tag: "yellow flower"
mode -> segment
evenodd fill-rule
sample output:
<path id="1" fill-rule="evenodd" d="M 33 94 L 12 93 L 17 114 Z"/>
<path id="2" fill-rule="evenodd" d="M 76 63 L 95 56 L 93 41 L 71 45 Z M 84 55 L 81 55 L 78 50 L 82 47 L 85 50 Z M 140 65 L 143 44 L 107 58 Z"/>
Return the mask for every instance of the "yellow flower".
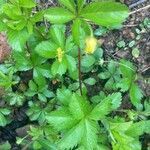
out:
<path id="1" fill-rule="evenodd" d="M 85 44 L 86 44 L 85 51 L 87 54 L 91 54 L 95 51 L 97 44 L 97 39 L 93 37 L 88 37 L 87 39 L 86 37 Z"/>
<path id="2" fill-rule="evenodd" d="M 62 58 L 63 58 L 64 51 L 59 47 L 57 50 L 57 55 L 59 63 L 60 62 L 62 62 Z"/>

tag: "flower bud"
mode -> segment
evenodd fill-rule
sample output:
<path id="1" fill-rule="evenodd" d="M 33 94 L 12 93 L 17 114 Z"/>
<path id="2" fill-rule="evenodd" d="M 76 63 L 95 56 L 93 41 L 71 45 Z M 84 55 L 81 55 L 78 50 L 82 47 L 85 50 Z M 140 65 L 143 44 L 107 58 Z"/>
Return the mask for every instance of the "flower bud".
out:
<path id="1" fill-rule="evenodd" d="M 97 39 L 93 37 L 88 37 L 87 39 L 86 37 L 85 44 L 86 44 L 85 51 L 87 54 L 91 54 L 94 53 L 95 50 L 97 45 Z"/>

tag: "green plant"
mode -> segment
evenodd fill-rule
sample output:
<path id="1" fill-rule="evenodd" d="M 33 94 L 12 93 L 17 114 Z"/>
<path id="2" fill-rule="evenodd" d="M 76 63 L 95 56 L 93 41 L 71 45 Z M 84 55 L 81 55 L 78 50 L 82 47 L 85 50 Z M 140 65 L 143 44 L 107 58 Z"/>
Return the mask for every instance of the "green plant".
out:
<path id="1" fill-rule="evenodd" d="M 32 0 L 8 0 L 10 1 L 0 0 L 0 31 L 5 32 L 9 43 L 12 49 L 11 58 L 0 66 L 0 85 L 4 90 L 2 97 L 2 104 L 0 104 L 0 126 L 7 127 L 13 123 L 14 118 L 13 114 L 23 107 L 25 118 L 31 126 L 25 137 L 17 137 L 15 142 L 24 149 L 65 150 L 65 149 L 92 150 L 107 150 L 111 149 L 116 150 L 141 150 L 141 144 L 138 138 L 145 133 L 149 133 L 150 125 L 147 119 L 149 115 L 149 103 L 144 100 L 144 107 L 142 101 L 143 96 L 142 91 L 136 82 L 138 78 L 134 65 L 130 61 L 122 60 L 117 62 L 113 60 L 104 60 L 103 55 L 104 49 L 101 48 L 94 34 L 100 36 L 107 33 L 111 29 L 118 28 L 128 16 L 128 8 L 123 4 L 117 2 L 111 1 L 92 2 L 88 4 L 83 0 L 58 0 L 59 7 L 50 7 L 46 9 L 39 10 L 39 5 Z M 126 100 L 131 104 L 132 108 L 122 109 L 122 103 Z M 92 25 L 100 26 L 95 32 Z M 123 48 L 125 43 L 122 42 L 117 45 Z M 9 146 L 7 143 L 0 147 Z M 131 48 L 135 43 L 130 43 Z M 127 100 L 125 95 L 130 95 Z M 9 130 L 14 130 L 11 125 Z"/>

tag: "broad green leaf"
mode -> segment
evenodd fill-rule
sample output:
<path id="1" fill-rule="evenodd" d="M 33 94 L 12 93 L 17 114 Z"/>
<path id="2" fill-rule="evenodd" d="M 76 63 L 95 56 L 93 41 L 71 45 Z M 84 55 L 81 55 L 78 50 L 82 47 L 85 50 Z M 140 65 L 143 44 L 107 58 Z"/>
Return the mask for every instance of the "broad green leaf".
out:
<path id="1" fill-rule="evenodd" d="M 5 126 L 7 123 L 7 121 L 4 115 L 0 112 L 0 126 Z"/>
<path id="2" fill-rule="evenodd" d="M 120 69 L 122 74 L 124 78 L 128 78 L 130 81 L 131 82 L 134 78 L 135 72 L 135 68 L 131 62 L 125 60 L 121 60 L 120 63 Z"/>
<path id="3" fill-rule="evenodd" d="M 129 80 L 127 79 L 129 78 L 122 78 L 124 79 L 120 80 L 120 82 L 116 84 L 117 88 L 121 88 L 121 91 L 124 92 L 128 91 L 130 87 L 130 83 L 131 84 Z"/>
<path id="4" fill-rule="evenodd" d="M 138 109 L 140 109 L 141 101 L 141 100 L 143 96 L 142 91 L 138 86 L 136 83 L 132 83 L 132 84 L 129 91 L 131 101 L 134 106 Z"/>
<path id="5" fill-rule="evenodd" d="M 54 43 L 49 41 L 44 41 L 40 43 L 36 46 L 35 51 L 41 56 L 45 58 L 55 58 L 56 56 L 57 51 L 55 50 L 59 47 Z"/>
<path id="6" fill-rule="evenodd" d="M 10 30 L 7 32 L 8 42 L 11 46 L 13 50 L 14 49 L 16 51 L 22 51 L 27 40 L 28 40 L 29 36 L 29 35 L 26 29 L 24 29 L 20 31 Z"/>
<path id="7" fill-rule="evenodd" d="M 75 16 L 69 11 L 63 8 L 55 7 L 51 8 L 50 8 L 45 11 L 45 15 L 44 15 L 46 19 L 52 23 L 59 24 L 67 23 L 68 22 L 72 20 Z"/>
<path id="8" fill-rule="evenodd" d="M 83 57 L 81 61 L 81 65 L 84 67 L 88 67 L 87 68 L 91 66 L 95 63 L 95 59 L 94 56 L 90 55 L 87 55 L 83 56 Z"/>
<path id="9" fill-rule="evenodd" d="M 74 0 L 58 0 L 59 3 L 63 5 L 70 10 L 70 11 L 75 12 L 75 5 Z"/>
<path id="10" fill-rule="evenodd" d="M 101 79 L 107 79 L 111 77 L 111 75 L 109 71 L 105 71 L 107 72 L 102 72 L 98 74 L 98 77 Z"/>
<path id="11" fill-rule="evenodd" d="M 97 127 L 97 123 L 94 121 L 89 120 L 85 119 L 84 126 L 84 134 L 82 138 L 81 142 L 83 146 L 86 150 L 91 150 L 96 148 L 97 144 L 97 137 L 98 139 L 97 134 L 98 132 Z"/>
<path id="12" fill-rule="evenodd" d="M 70 90 L 66 89 L 58 89 L 57 92 L 57 97 L 60 102 L 64 105 L 68 106 L 68 105 L 70 102 L 70 97 L 72 96 L 72 92 Z"/>
<path id="13" fill-rule="evenodd" d="M 81 28 L 81 20 L 77 18 L 77 20 L 76 18 L 73 22 L 72 29 L 72 33 L 75 44 L 79 46 L 80 44 Z"/>
<path id="14" fill-rule="evenodd" d="M 80 121 L 77 125 L 72 128 L 64 135 L 59 144 L 59 148 L 63 150 L 66 149 L 72 149 L 76 146 L 77 146 L 79 142 L 80 142 L 82 137 L 83 137 L 84 131 L 84 121 Z"/>
<path id="15" fill-rule="evenodd" d="M 28 8 L 32 8 L 36 6 L 36 2 L 35 4 L 34 0 L 19 0 L 19 5 L 22 7 Z"/>
<path id="16" fill-rule="evenodd" d="M 51 68 L 51 71 L 53 75 L 57 75 L 56 74 L 62 75 L 66 72 L 67 68 L 67 63 L 65 59 L 63 59 L 62 62 L 58 62 L 57 59 L 53 64 Z"/>
<path id="17" fill-rule="evenodd" d="M 84 0 L 77 0 L 78 10 L 79 13 L 82 9 L 86 1 Z"/>
<path id="18" fill-rule="evenodd" d="M 9 115 L 11 111 L 9 109 L 3 108 L 1 109 L 0 107 L 0 112 L 4 115 Z"/>
<path id="19" fill-rule="evenodd" d="M 50 69 L 50 65 L 44 64 L 45 65 L 41 65 L 34 68 L 33 73 L 34 75 L 36 71 L 37 73 L 42 75 L 43 76 L 47 78 L 51 78 L 52 77 Z"/>
<path id="20" fill-rule="evenodd" d="M 9 74 L 5 75 L 4 73 L 0 71 L 0 85 L 1 87 L 5 87 L 6 89 L 11 87 L 13 85 L 19 82 L 16 81 L 12 81 L 13 73 L 13 71 L 10 71 Z"/>
<path id="21" fill-rule="evenodd" d="M 22 106 L 23 102 L 24 102 L 25 98 L 22 94 L 16 93 L 10 92 L 12 93 L 8 93 L 7 96 L 7 102 L 8 100 L 10 105 Z"/>
<path id="22" fill-rule="evenodd" d="M 131 121 L 129 122 L 120 122 L 122 123 L 118 122 L 120 123 L 112 122 L 108 123 L 110 124 L 110 129 L 114 131 L 121 132 L 125 132 L 126 131 L 132 126 L 133 122 Z"/>
<path id="23" fill-rule="evenodd" d="M 89 104 L 88 104 L 87 100 L 83 97 L 82 97 L 79 95 L 74 93 L 71 98 L 70 100 L 69 109 L 71 113 L 74 117 L 74 118 L 79 119 L 81 119 L 87 115 L 87 114 L 90 110 Z"/>
<path id="24" fill-rule="evenodd" d="M 25 71 L 29 70 L 33 68 L 32 63 L 28 54 L 28 57 L 27 54 L 24 52 L 16 52 L 16 50 L 13 54 L 13 57 L 15 61 L 17 69 L 19 70 L 17 71 Z"/>
<path id="25" fill-rule="evenodd" d="M 92 110 L 90 114 L 90 118 L 94 120 L 98 120 L 102 119 L 112 111 L 115 110 L 120 106 L 122 98 L 121 97 L 121 93 L 113 93 L 113 94 L 108 96 L 102 100 L 101 101 L 100 103 L 96 105 L 94 109 Z"/>
<path id="26" fill-rule="evenodd" d="M 18 30 L 16 31 L 24 30 L 22 29 L 26 26 L 27 22 L 23 17 L 22 19 L 21 19 L 18 21 L 19 20 L 15 21 L 11 21 L 7 22 L 7 26 L 9 27 L 13 30 Z"/>
<path id="27" fill-rule="evenodd" d="M 112 144 L 113 150 L 141 150 L 141 143 L 136 139 L 131 138 L 133 137 L 129 137 L 123 134 L 117 133 L 115 133 L 115 135 L 117 138 L 117 142 L 112 142 Z"/>
<path id="28" fill-rule="evenodd" d="M 72 72 L 76 70 L 77 69 L 75 57 L 74 59 L 72 56 L 66 55 L 67 64 L 68 70 Z"/>
<path id="29" fill-rule="evenodd" d="M 7 3 L 3 5 L 5 6 L 1 7 L 3 8 L 3 12 L 10 18 L 14 20 L 21 19 L 22 15 L 21 17 L 22 13 L 21 10 L 18 6 L 11 4 Z"/>
<path id="30" fill-rule="evenodd" d="M 114 26 L 122 23 L 128 16 L 128 10 L 127 6 L 124 5 L 120 3 L 112 2 L 94 2 L 92 3 L 87 5 L 81 12 L 80 16 L 99 25 L 100 25 L 108 27 Z"/>
<path id="31" fill-rule="evenodd" d="M 85 83 L 89 85 L 95 85 L 96 81 L 94 78 L 87 78 L 89 79 L 85 79 L 84 82 Z"/>
<path id="32" fill-rule="evenodd" d="M 65 26 L 61 25 L 53 25 L 50 29 L 50 36 L 54 43 L 55 43 L 59 46 L 58 47 L 64 48 L 65 42 Z"/>
<path id="33" fill-rule="evenodd" d="M 48 140 L 44 138 L 41 138 L 37 140 L 40 144 L 44 150 L 56 150 L 56 145 L 53 143 L 52 143 Z"/>
<path id="34" fill-rule="evenodd" d="M 6 142 L 2 144 L 1 143 L 0 148 L 2 150 L 10 150 L 11 148 L 11 144 L 10 146 L 9 142 Z"/>
<path id="35" fill-rule="evenodd" d="M 147 121 L 143 121 L 137 122 L 132 124 L 126 132 L 126 134 L 133 137 L 137 137 L 143 135 L 145 133 L 149 134 L 150 132 L 150 122 L 148 119 Z"/>
<path id="36" fill-rule="evenodd" d="M 83 20 L 82 20 L 81 24 L 86 37 L 94 36 L 93 35 L 93 30 L 91 26 L 87 21 Z"/>
<path id="37" fill-rule="evenodd" d="M 64 108 L 63 109 L 57 110 L 52 112 L 46 116 L 46 118 L 48 122 L 49 123 L 56 129 L 59 131 L 71 129 L 69 128 L 73 127 L 73 125 L 75 125 L 77 121 L 71 116 L 73 115 L 70 115 L 68 110 Z"/>

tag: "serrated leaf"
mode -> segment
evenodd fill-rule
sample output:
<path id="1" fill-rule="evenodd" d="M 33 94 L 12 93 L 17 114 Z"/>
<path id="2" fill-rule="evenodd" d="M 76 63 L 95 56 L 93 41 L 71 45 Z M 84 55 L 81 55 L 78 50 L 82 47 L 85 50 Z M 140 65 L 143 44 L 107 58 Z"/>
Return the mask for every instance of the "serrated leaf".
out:
<path id="1" fill-rule="evenodd" d="M 35 51 L 41 56 L 45 58 L 55 58 L 56 56 L 57 51 L 55 50 L 59 47 L 54 43 L 49 41 L 44 41 L 40 43 L 36 46 Z"/>
<path id="2" fill-rule="evenodd" d="M 74 118 L 78 119 L 82 119 L 86 114 L 87 116 L 87 114 L 89 110 L 89 105 L 87 101 L 85 101 L 87 100 L 77 94 L 74 93 L 71 98 L 69 106 L 69 109 L 71 113 L 74 117 Z"/>
<path id="3" fill-rule="evenodd" d="M 132 103 L 135 107 L 141 109 L 139 108 L 141 104 L 141 100 L 143 96 L 142 91 L 138 86 L 136 83 L 132 83 L 132 84 L 129 91 L 130 97 Z"/>
<path id="4" fill-rule="evenodd" d="M 7 121 L 4 115 L 0 112 L 0 126 L 5 126 L 7 123 Z"/>
<path id="5" fill-rule="evenodd" d="M 29 34 L 26 29 L 24 29 L 20 31 L 12 30 L 10 30 L 7 32 L 8 42 L 11 46 L 13 50 L 14 49 L 16 51 L 22 51 L 26 42 L 29 37 Z"/>
<path id="6" fill-rule="evenodd" d="M 84 18 L 89 20 L 99 25 L 105 26 L 108 27 L 114 26 L 122 23 L 128 16 L 128 10 L 127 6 L 124 5 L 120 3 L 112 2 L 94 2 L 90 4 L 89 4 L 82 10 L 80 15 Z"/>
<path id="7" fill-rule="evenodd" d="M 121 100 L 121 93 L 113 93 L 113 94 L 108 96 L 98 104 L 97 104 L 93 110 L 91 111 L 90 115 L 89 115 L 91 119 L 95 120 L 99 120 L 102 119 L 112 111 L 115 110 L 120 106 L 122 98 Z"/>
<path id="8" fill-rule="evenodd" d="M 72 56 L 66 55 L 67 65 L 67 69 L 68 67 L 69 71 L 73 72 L 74 71 L 77 69 L 75 57 L 74 59 Z"/>
<path id="9" fill-rule="evenodd" d="M 75 12 L 75 5 L 74 0 L 58 0 L 59 3 L 63 5 L 67 8 L 73 12 Z"/>
<path id="10" fill-rule="evenodd" d="M 70 115 L 68 110 L 64 108 L 53 112 L 52 112 L 46 116 L 46 118 L 48 122 L 49 123 L 56 129 L 59 131 L 70 129 L 72 126 L 76 124 L 76 120 Z"/>
<path id="11" fill-rule="evenodd" d="M 77 3 L 78 7 L 78 11 L 79 13 L 82 9 L 86 1 L 84 0 L 78 0 Z"/>
<path id="12" fill-rule="evenodd" d="M 89 85 L 95 85 L 96 81 L 94 78 L 89 78 L 83 81 L 85 82 L 85 83 Z"/>
<path id="13" fill-rule="evenodd" d="M 128 78 L 130 81 L 131 82 L 134 78 L 135 72 L 135 68 L 131 62 L 123 60 L 121 60 L 120 65 L 120 69 L 122 74 L 124 78 Z"/>
<path id="14" fill-rule="evenodd" d="M 146 121 L 142 121 L 132 124 L 128 130 L 126 132 L 127 135 L 134 137 L 138 137 L 145 133 L 149 134 L 150 132 L 150 121 L 148 120 Z"/>
<path id="15" fill-rule="evenodd" d="M 82 121 L 80 122 L 66 133 L 63 137 L 59 144 L 59 148 L 62 150 L 68 149 L 68 150 L 73 148 L 78 145 L 78 144 L 81 140 L 82 136 L 83 138 L 84 130 L 84 121 Z"/>
<path id="16" fill-rule="evenodd" d="M 76 19 L 73 21 L 72 28 L 72 34 L 75 44 L 79 46 L 80 44 L 80 38 L 81 34 L 80 36 L 81 32 L 80 29 L 81 31 L 81 20 L 80 19 Z"/>
<path id="17" fill-rule="evenodd" d="M 45 15 L 44 15 L 46 19 L 52 23 L 58 24 L 62 24 L 66 23 L 70 21 L 75 17 L 74 14 L 73 14 L 69 11 L 63 8 L 55 7 L 51 8 L 50 8 L 45 11 Z"/>
<path id="18" fill-rule="evenodd" d="M 19 5 L 22 7 L 28 8 L 32 8 L 36 6 L 36 3 L 32 0 L 19 0 Z"/>
<path id="19" fill-rule="evenodd" d="M 51 71 L 53 75 L 60 74 L 58 75 L 62 75 L 66 72 L 67 68 L 67 63 L 66 59 L 63 59 L 62 62 L 58 62 L 57 59 L 53 64 L 51 68 Z"/>
<path id="20" fill-rule="evenodd" d="M 27 56 L 27 54 L 23 52 L 16 52 L 16 50 L 13 54 L 13 57 L 15 61 L 17 69 L 19 70 L 17 71 L 25 71 L 29 70 L 33 68 L 33 66 L 29 56 Z"/>
<path id="21" fill-rule="evenodd" d="M 72 92 L 70 90 L 66 89 L 58 89 L 57 92 L 57 97 L 58 99 L 62 104 L 67 106 L 70 102 L 70 97 L 72 96 Z"/>
<path id="22" fill-rule="evenodd" d="M 87 68 L 91 66 L 95 63 L 95 59 L 94 56 L 90 55 L 87 55 L 83 57 L 81 61 L 81 65 L 84 67 L 88 67 Z"/>
<path id="23" fill-rule="evenodd" d="M 86 119 L 84 123 L 84 128 L 85 126 L 84 131 L 85 129 L 84 134 L 82 140 L 82 142 L 81 142 L 83 146 L 86 150 L 91 150 L 96 148 L 97 144 L 97 137 L 98 139 L 97 134 L 98 132 L 97 127 L 97 123 L 94 121 L 88 120 Z"/>
<path id="24" fill-rule="evenodd" d="M 59 47 L 64 48 L 65 42 L 65 26 L 63 25 L 54 25 L 50 28 L 50 32 L 49 30 L 51 38 L 55 44 L 56 43 L 58 46 Z"/>

